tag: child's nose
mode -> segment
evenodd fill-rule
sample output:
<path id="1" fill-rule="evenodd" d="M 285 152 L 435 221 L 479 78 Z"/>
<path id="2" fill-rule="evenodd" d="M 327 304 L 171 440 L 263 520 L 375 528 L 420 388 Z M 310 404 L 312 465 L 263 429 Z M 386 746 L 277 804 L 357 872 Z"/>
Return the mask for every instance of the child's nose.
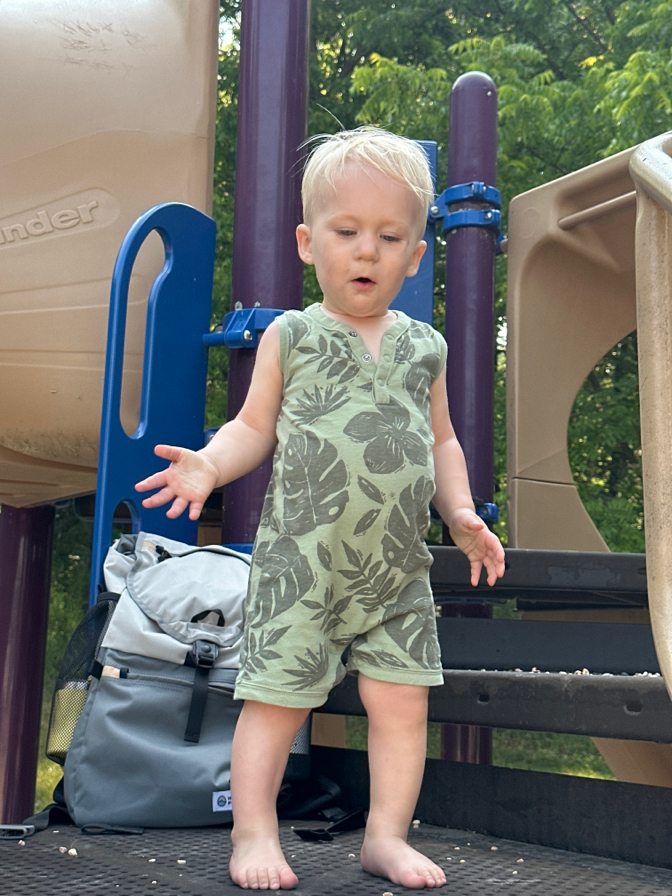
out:
<path id="1" fill-rule="evenodd" d="M 361 234 L 357 246 L 357 256 L 366 259 L 374 258 L 377 256 L 378 246 L 375 236 L 371 234 Z"/>

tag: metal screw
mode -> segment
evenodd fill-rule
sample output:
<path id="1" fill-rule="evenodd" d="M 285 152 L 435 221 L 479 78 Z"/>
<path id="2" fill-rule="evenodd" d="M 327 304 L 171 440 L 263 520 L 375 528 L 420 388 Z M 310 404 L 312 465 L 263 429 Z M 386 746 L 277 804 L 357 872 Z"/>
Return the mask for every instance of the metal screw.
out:
<path id="1" fill-rule="evenodd" d="M 243 340 L 248 343 L 250 343 L 253 339 L 253 335 L 250 330 L 247 329 L 243 331 Z"/>
<path id="2" fill-rule="evenodd" d="M 433 215 L 438 215 L 440 210 L 438 206 L 434 205 L 430 207 L 430 213 Z"/>

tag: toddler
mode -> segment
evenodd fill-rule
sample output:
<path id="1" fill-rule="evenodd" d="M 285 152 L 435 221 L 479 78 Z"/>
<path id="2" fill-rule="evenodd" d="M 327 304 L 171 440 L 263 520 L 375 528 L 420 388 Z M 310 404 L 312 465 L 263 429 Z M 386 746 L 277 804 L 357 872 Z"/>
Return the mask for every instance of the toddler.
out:
<path id="1" fill-rule="evenodd" d="M 428 688 L 443 683 L 429 573 L 432 558 L 425 544 L 431 500 L 471 564 L 471 584 L 477 584 L 483 566 L 491 586 L 504 571 L 503 546 L 474 511 L 463 454 L 450 422 L 446 393 L 446 342 L 432 327 L 389 309 L 405 278 L 415 275 L 427 244 L 422 239 L 433 190 L 427 159 L 416 143 L 374 128 L 362 128 L 325 138 L 310 154 L 303 180 L 304 223 L 297 228 L 298 253 L 306 264 L 314 265 L 324 299 L 302 311 L 287 311 L 270 325 L 260 342 L 248 395 L 239 415 L 220 429 L 208 445 L 197 453 L 173 446 L 156 446 L 156 453 L 171 465 L 135 486 L 138 490 L 161 489 L 142 502 L 149 508 L 172 502 L 166 514 L 174 518 L 188 507 L 190 518 L 197 519 L 211 490 L 253 470 L 274 450 L 274 464 L 253 553 L 236 698 L 245 700 L 232 747 L 232 880 L 244 889 L 291 889 L 299 882 L 279 848 L 276 802 L 291 744 L 312 707 L 319 707 L 347 671 L 358 674 L 358 689 L 369 720 L 370 808 L 361 854 L 362 868 L 408 888 L 439 887 L 447 880 L 441 868 L 407 844 L 407 834 L 420 790 L 426 752 Z"/>

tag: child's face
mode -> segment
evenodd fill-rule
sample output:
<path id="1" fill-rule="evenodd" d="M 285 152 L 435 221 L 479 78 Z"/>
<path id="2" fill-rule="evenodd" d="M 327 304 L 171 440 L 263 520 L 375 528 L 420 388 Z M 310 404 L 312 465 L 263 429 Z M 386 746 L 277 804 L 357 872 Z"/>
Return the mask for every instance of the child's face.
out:
<path id="1" fill-rule="evenodd" d="M 349 164 L 343 176 L 336 182 L 335 189 L 325 188 L 310 225 L 302 224 L 297 229 L 298 252 L 304 262 L 315 266 L 317 278 L 324 296 L 323 307 L 333 312 L 360 318 L 384 315 L 397 295 L 405 278 L 415 274 L 427 244 L 421 238 L 417 199 L 408 187 L 376 170 L 356 164 Z"/>

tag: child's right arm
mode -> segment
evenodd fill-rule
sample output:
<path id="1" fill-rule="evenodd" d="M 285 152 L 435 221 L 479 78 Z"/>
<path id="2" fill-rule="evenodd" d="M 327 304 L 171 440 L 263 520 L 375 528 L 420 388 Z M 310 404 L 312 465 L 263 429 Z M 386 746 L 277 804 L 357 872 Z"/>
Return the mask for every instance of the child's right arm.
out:
<path id="1" fill-rule="evenodd" d="M 273 322 L 260 340 L 249 390 L 244 404 L 236 418 L 219 429 L 207 446 L 197 452 L 175 446 L 157 445 L 154 453 L 171 462 L 169 467 L 136 484 L 138 492 L 159 488 L 158 492 L 143 500 L 143 506 L 151 508 L 173 501 L 166 514 L 170 518 L 178 517 L 188 506 L 190 519 L 198 519 L 206 499 L 213 489 L 236 479 L 259 466 L 274 449 L 276 442 L 276 425 L 282 400 L 282 377 L 279 361 L 279 333 L 277 323 Z"/>

